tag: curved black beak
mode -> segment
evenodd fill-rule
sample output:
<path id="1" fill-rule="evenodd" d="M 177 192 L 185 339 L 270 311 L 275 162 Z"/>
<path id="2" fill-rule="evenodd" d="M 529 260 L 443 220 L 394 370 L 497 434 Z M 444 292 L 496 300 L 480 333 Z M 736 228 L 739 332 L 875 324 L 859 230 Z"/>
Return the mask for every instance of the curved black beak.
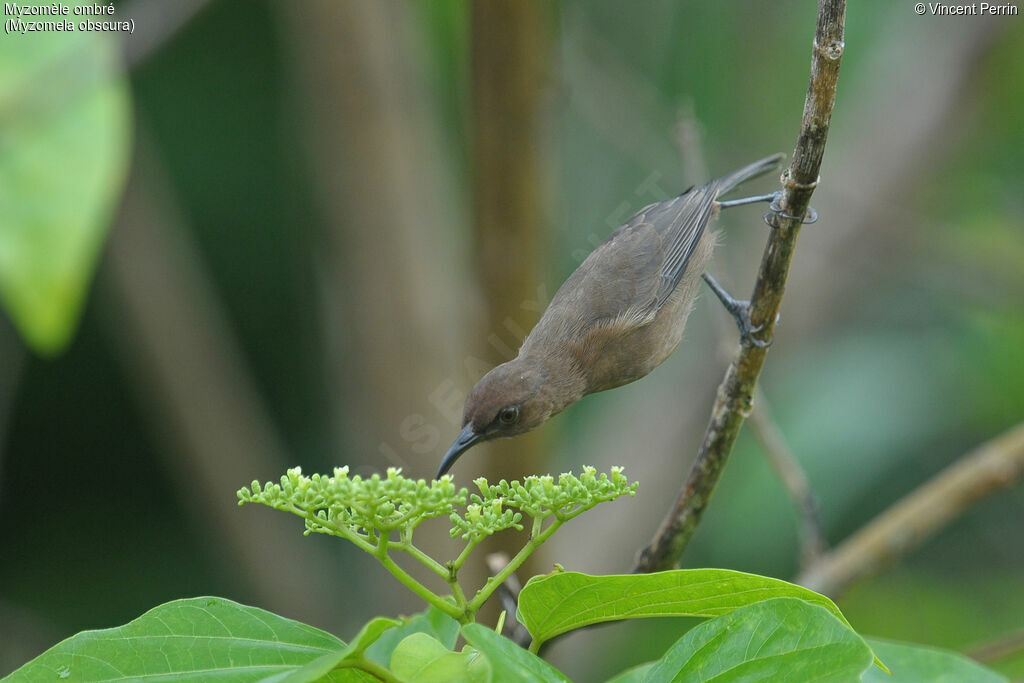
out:
<path id="1" fill-rule="evenodd" d="M 435 478 L 438 479 L 447 472 L 461 455 L 476 443 L 482 439 L 482 435 L 474 431 L 471 421 L 462 430 L 444 457 Z"/>

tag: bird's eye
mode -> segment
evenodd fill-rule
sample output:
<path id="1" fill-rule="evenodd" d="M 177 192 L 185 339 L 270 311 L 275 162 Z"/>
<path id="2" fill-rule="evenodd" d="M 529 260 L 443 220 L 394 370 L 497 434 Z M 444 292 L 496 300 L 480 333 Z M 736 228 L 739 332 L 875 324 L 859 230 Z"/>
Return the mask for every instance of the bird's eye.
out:
<path id="1" fill-rule="evenodd" d="M 511 406 L 502 409 L 498 415 L 498 420 L 503 424 L 509 425 L 515 423 L 519 417 L 519 408 L 516 406 Z"/>

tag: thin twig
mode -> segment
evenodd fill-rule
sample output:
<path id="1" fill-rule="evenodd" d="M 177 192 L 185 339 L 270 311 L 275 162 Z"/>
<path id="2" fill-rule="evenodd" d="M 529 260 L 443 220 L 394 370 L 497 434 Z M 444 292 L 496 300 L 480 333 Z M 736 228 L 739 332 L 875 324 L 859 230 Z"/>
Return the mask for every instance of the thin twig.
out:
<path id="1" fill-rule="evenodd" d="M 1018 630 L 1011 633 L 1002 635 L 996 639 L 973 647 L 967 650 L 966 654 L 973 659 L 984 664 L 995 662 L 1024 651 L 1024 630 Z"/>
<path id="2" fill-rule="evenodd" d="M 953 520 L 972 504 L 993 492 L 1010 486 L 1024 475 L 1024 421 L 1001 435 L 977 447 L 883 512 L 802 573 L 796 581 L 802 585 L 828 595 L 836 595 L 857 579 L 872 573 L 918 546 Z"/>
<path id="3" fill-rule="evenodd" d="M 761 326 L 763 338 L 770 339 L 776 322 L 801 222 L 799 217 L 804 216 L 816 184 L 830 124 L 844 42 L 845 0 L 820 0 L 809 84 L 799 136 L 791 166 L 782 179 L 781 213 L 776 212 L 751 300 L 752 324 Z M 766 349 L 744 344 L 729 367 L 717 395 L 708 427 L 696 461 L 675 502 L 651 543 L 641 554 L 636 570 L 642 572 L 673 568 L 695 532 L 744 420 L 751 412 L 753 392 L 766 355 Z"/>
<path id="4" fill-rule="evenodd" d="M 777 422 L 773 418 L 768 400 L 759 385 L 754 392 L 754 408 L 750 418 L 750 424 L 766 458 L 776 472 L 788 495 L 796 507 L 799 520 L 799 531 L 801 558 L 801 568 L 807 568 L 827 550 L 827 542 L 822 529 L 819 503 L 812 490 L 807 475 L 787 444 Z"/>
<path id="5" fill-rule="evenodd" d="M 518 597 L 521 590 L 521 585 L 516 574 L 512 572 L 496 591 L 503 609 L 506 613 L 506 619 L 504 623 L 503 634 L 524 648 L 528 647 L 531 641 L 531 637 L 528 631 L 517 619 Z M 486 556 L 486 561 L 489 571 L 495 575 L 508 565 L 511 559 L 506 552 L 495 552 Z"/>

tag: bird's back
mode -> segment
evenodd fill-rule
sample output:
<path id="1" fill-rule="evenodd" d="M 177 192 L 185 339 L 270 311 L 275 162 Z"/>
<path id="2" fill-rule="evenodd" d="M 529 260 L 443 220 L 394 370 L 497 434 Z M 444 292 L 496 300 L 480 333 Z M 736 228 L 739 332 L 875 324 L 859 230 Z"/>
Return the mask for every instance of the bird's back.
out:
<path id="1" fill-rule="evenodd" d="M 524 342 L 519 355 L 557 356 L 582 376 L 588 393 L 616 387 L 642 377 L 668 357 L 678 345 L 703 272 L 712 253 L 716 236 L 706 228 L 717 209 L 714 200 L 740 183 L 775 168 L 783 155 L 775 155 L 755 162 L 672 199 L 647 206 L 608 236 L 560 287 L 538 324 Z"/>
<path id="2" fill-rule="evenodd" d="M 587 258 L 557 291 L 545 314 L 524 343 L 520 353 L 565 354 L 587 373 L 587 393 L 625 384 L 647 373 L 671 353 L 680 340 L 687 311 L 676 310 L 680 295 L 693 289 L 710 255 L 714 240 L 705 229 L 712 212 L 715 188 L 713 183 L 691 190 L 671 200 L 649 205 L 608 237 Z M 679 325 L 658 325 L 666 315 Z"/>

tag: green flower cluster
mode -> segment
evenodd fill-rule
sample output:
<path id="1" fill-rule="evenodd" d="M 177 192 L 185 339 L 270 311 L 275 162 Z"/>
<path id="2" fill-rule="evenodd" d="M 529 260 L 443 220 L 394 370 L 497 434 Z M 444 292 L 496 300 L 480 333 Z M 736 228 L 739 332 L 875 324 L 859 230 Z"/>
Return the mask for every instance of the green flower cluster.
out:
<path id="1" fill-rule="evenodd" d="M 553 476 L 528 476 L 522 482 L 502 480 L 491 486 L 484 477 L 473 481 L 480 493 L 473 493 L 467 506 L 467 489 L 457 489 L 450 474 L 432 482 L 404 478 L 398 468 L 389 468 L 383 478 L 377 473 L 365 479 L 358 475 L 350 477 L 348 467 L 335 468 L 333 476 L 316 474 L 308 477 L 297 467 L 288 470 L 278 484 L 268 482 L 263 486 L 257 481 L 238 491 L 239 504 L 256 503 L 298 514 L 306 519 L 306 532 L 337 533 L 340 527 L 367 540 L 398 530 L 415 528 L 426 519 L 448 515 L 452 523 L 451 536 L 466 539 L 484 537 L 509 528 L 521 530 L 523 513 L 541 521 L 553 516 L 563 522 L 598 504 L 625 495 L 634 495 L 638 484 L 629 482 L 619 467 L 613 467 L 610 475 L 596 472 L 594 467 L 585 467 L 579 478 L 569 473 Z"/>
<path id="2" fill-rule="evenodd" d="M 350 476 L 348 467 L 335 468 L 333 475 L 304 476 L 299 468 L 289 469 L 279 484 L 254 482 L 238 491 L 239 504 L 258 503 L 303 517 L 306 531 L 343 537 L 373 556 L 398 579 L 434 607 L 466 624 L 472 621 L 475 613 L 502 582 L 564 523 L 596 505 L 625 495 L 634 496 L 638 483 L 630 483 L 620 468 L 612 467 L 610 475 L 597 473 L 594 467 L 585 467 L 579 477 L 567 473 L 557 476 L 530 476 L 521 481 L 501 481 L 491 486 L 483 477 L 474 481 L 479 492 L 469 495 L 466 488 L 457 488 L 450 474 L 433 481 L 405 479 L 398 468 L 389 468 L 384 476 Z M 459 583 L 458 574 L 475 547 L 488 536 L 506 529 L 524 530 L 523 516 L 532 517 L 532 527 L 521 551 L 469 598 Z M 441 563 L 413 543 L 414 531 L 422 521 L 447 515 L 452 525 L 451 536 L 466 541 L 462 551 L 452 560 Z M 394 560 L 393 553 L 414 559 L 449 585 L 451 596 L 439 595 L 410 574 Z"/>
<path id="3" fill-rule="evenodd" d="M 252 502 L 295 513 L 306 518 L 307 526 L 306 533 L 315 532 L 335 533 L 340 527 L 364 538 L 373 538 L 376 532 L 386 535 L 395 529 L 414 528 L 427 519 L 449 514 L 466 503 L 467 489 L 457 489 L 450 476 L 428 483 L 423 480 L 412 480 L 401 476 L 399 468 L 389 468 L 383 478 L 377 473 L 365 479 L 358 475 L 350 477 L 348 466 L 334 469 L 333 476 L 315 474 L 310 477 L 304 476 L 300 467 L 289 469 L 280 484 L 252 482 L 251 489 L 244 487 L 238 491 L 239 505 Z"/>
<path id="4" fill-rule="evenodd" d="M 523 482 L 502 480 L 493 486 L 483 477 L 473 481 L 480 493 L 471 495 L 465 518 L 453 512 L 450 516 L 453 526 L 451 536 L 460 536 L 464 539 L 483 536 L 508 528 L 522 529 L 520 522 L 524 513 L 533 518 L 538 525 L 551 516 L 563 522 L 601 503 L 626 495 L 634 496 L 639 483 L 630 483 L 619 467 L 611 467 L 611 476 L 601 473 L 598 477 L 596 468 L 585 466 L 579 478 L 569 473 L 563 473 L 556 479 L 550 475 L 526 477 Z"/>

